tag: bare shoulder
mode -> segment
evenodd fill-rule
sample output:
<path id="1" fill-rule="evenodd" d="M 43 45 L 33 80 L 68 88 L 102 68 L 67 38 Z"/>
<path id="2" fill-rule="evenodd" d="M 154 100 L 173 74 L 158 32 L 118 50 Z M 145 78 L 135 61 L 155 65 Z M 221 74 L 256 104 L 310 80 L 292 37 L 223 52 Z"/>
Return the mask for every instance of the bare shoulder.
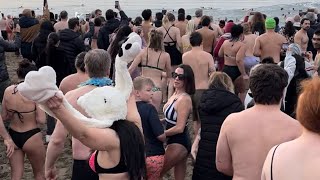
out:
<path id="1" fill-rule="evenodd" d="M 7 94 L 5 93 L 12 92 L 14 90 L 15 86 L 16 85 L 12 85 L 6 88 L 4 93 Z"/>
<path id="2" fill-rule="evenodd" d="M 192 101 L 190 95 L 186 94 L 184 96 L 183 94 L 180 98 L 179 96 L 178 103 L 181 104 L 187 105 L 188 103 L 192 103 Z"/>

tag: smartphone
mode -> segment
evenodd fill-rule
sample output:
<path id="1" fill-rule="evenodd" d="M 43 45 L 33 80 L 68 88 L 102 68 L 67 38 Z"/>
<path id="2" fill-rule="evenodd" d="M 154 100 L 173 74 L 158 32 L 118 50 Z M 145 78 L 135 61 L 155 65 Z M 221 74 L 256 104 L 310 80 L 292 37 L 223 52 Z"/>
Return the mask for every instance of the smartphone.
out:
<path id="1" fill-rule="evenodd" d="M 119 7 L 119 1 L 115 1 L 115 8 L 118 9 Z"/>
<path id="2" fill-rule="evenodd" d="M 44 0 L 43 3 L 43 7 L 45 7 L 47 3 L 47 0 Z"/>

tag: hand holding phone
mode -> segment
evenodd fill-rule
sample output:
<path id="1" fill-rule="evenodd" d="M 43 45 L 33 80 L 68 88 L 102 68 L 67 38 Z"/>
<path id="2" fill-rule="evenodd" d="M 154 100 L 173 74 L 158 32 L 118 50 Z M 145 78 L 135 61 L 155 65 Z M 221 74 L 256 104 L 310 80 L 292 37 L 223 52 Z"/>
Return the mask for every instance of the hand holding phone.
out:
<path id="1" fill-rule="evenodd" d="M 119 9 L 119 1 L 115 1 L 115 8 L 118 9 Z"/>

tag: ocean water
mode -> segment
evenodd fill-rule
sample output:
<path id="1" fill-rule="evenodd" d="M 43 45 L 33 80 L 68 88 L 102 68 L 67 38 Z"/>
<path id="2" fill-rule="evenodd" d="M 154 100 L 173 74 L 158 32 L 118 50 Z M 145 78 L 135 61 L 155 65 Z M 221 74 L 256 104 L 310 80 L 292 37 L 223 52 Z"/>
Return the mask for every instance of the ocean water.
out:
<path id="1" fill-rule="evenodd" d="M 213 16 L 215 21 L 226 18 L 235 20 L 243 17 L 247 9 L 253 8 L 254 11 L 260 11 L 272 17 L 278 16 L 282 22 L 288 17 L 298 14 L 299 10 L 305 10 L 309 7 L 316 7 L 320 8 L 320 1 L 312 0 L 256 0 L 189 0 L 120 0 L 120 4 L 123 10 L 131 17 L 141 16 L 141 10 L 148 8 L 153 10 L 153 12 L 159 12 L 163 9 L 166 9 L 170 12 L 176 13 L 179 8 L 185 8 L 187 14 L 194 15 L 194 11 L 199 8 L 204 9 L 204 14 Z M 49 7 L 51 12 L 59 14 L 60 10 L 67 10 L 70 17 L 75 16 L 75 14 L 84 14 L 89 13 L 98 8 L 104 12 L 110 8 L 114 8 L 114 0 L 109 0 L 48 0 Z M 6 14 L 10 14 L 16 16 L 22 12 L 23 8 L 29 8 L 35 10 L 37 14 L 42 14 L 41 10 L 43 2 L 42 0 L 0 0 L 0 11 Z"/>

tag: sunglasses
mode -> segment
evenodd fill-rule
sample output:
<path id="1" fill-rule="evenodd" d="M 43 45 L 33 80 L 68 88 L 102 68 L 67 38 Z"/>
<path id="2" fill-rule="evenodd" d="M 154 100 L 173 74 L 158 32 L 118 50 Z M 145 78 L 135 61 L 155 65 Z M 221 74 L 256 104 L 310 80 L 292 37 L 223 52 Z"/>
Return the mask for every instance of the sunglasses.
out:
<path id="1" fill-rule="evenodd" d="M 174 79 L 178 77 L 179 80 L 184 80 L 185 78 L 184 74 L 178 74 L 174 72 L 172 72 L 172 76 Z"/>

